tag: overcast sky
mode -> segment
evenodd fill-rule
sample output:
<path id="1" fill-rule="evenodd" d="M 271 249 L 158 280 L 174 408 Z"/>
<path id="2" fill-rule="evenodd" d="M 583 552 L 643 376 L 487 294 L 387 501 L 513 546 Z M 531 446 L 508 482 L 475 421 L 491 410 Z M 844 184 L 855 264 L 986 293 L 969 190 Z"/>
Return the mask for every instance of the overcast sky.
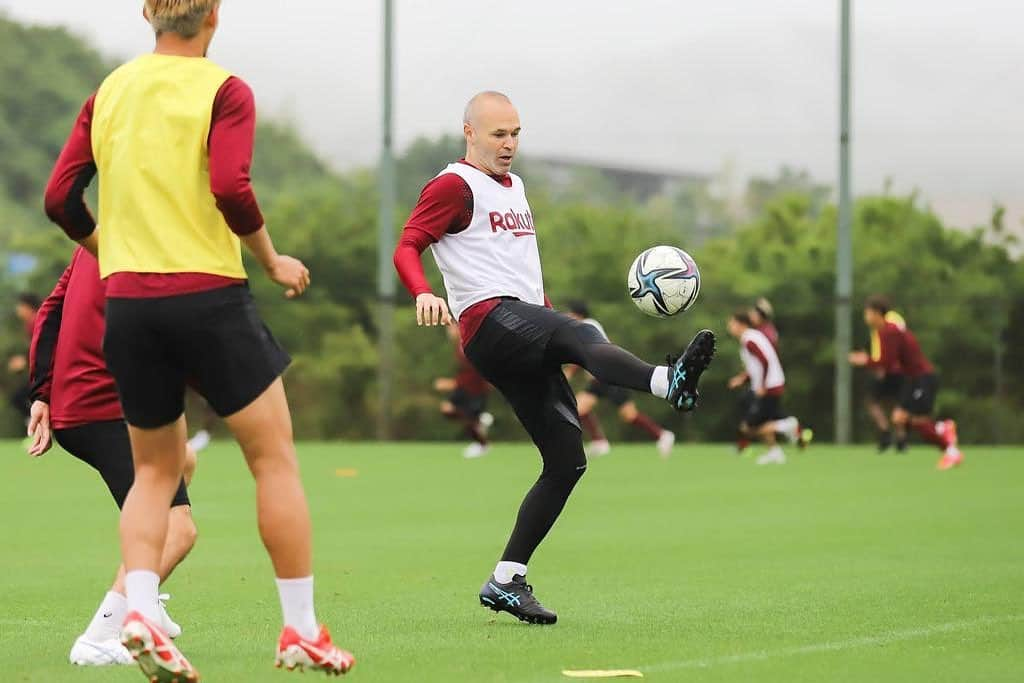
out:
<path id="1" fill-rule="evenodd" d="M 522 151 L 689 171 L 715 172 L 730 167 L 740 179 L 749 173 L 770 173 L 783 164 L 805 168 L 826 183 L 836 178 L 838 0 L 641 0 L 605 4 L 582 0 L 396 0 L 396 139 L 400 148 L 420 134 L 460 133 L 463 102 L 478 89 L 503 89 L 519 105 L 523 126 Z M 984 221 L 994 199 L 1010 205 L 1016 229 L 1024 212 L 1024 39 L 1024 5 L 1014 0 L 854 0 L 854 191 L 878 191 L 889 177 L 898 191 L 919 188 L 932 206 L 957 223 Z M 380 0 L 226 0 L 211 56 L 253 84 L 261 115 L 292 119 L 322 156 L 341 168 L 373 161 L 378 153 L 381 33 Z M 141 16 L 142 0 L 0 0 L 0 7 L 15 18 L 44 23 L 62 23 L 89 38 L 111 57 L 126 58 L 151 49 L 151 35 Z"/>

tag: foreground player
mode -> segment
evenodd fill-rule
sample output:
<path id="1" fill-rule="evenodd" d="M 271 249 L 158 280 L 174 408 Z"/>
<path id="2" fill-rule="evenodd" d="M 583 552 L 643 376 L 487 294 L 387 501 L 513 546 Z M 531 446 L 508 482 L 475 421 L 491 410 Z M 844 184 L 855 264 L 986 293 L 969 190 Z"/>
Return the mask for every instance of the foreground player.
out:
<path id="1" fill-rule="evenodd" d="M 80 246 L 54 289 L 40 307 L 30 347 L 31 390 L 30 455 L 38 458 L 51 447 L 51 435 L 66 451 L 98 471 L 120 510 L 134 479 L 131 444 L 113 379 L 106 367 L 103 352 L 105 289 L 96 259 Z M 119 565 L 114 584 L 107 593 L 85 632 L 77 639 L 69 655 L 70 662 L 80 665 L 132 664 L 132 657 L 119 640 L 121 626 L 127 613 L 124 579 L 124 564 Z M 171 503 L 167 536 L 159 572 L 162 583 L 185 557 L 195 543 L 196 533 L 186 489 L 195 466 L 195 453 L 188 451 L 184 475 Z M 181 633 L 180 627 L 169 619 L 161 604 L 160 625 L 172 639 Z"/>
<path id="2" fill-rule="evenodd" d="M 505 95 L 486 91 L 472 98 L 464 112 L 465 159 L 452 163 L 425 187 L 396 248 L 394 261 L 402 281 L 416 299 L 417 322 L 422 325 L 451 324 L 453 314 L 460 327 L 466 355 L 487 380 L 504 394 L 539 450 L 544 464 L 541 475 L 522 503 L 512 535 L 494 571 L 479 593 L 480 603 L 496 611 L 505 610 L 527 623 L 555 624 L 556 614 L 539 603 L 526 580 L 528 561 L 557 518 L 586 467 L 576 402 L 560 366 L 571 363 L 581 366 L 604 383 L 648 392 L 666 399 L 679 411 L 696 407 L 698 379 L 714 355 L 714 334 L 702 330 L 673 365 L 653 367 L 604 339 L 595 328 L 547 308 L 534 221 L 521 179 L 509 172 L 517 150 L 520 127 L 518 112 Z M 450 303 L 432 293 L 422 268 L 421 253 L 430 245 L 443 277 Z"/>
<path id="3" fill-rule="evenodd" d="M 132 443 L 135 479 L 122 508 L 121 533 L 128 611 L 120 636 L 150 681 L 196 681 L 198 674 L 160 627 L 157 594 L 170 503 L 181 480 L 187 450 L 183 399 L 188 378 L 236 436 L 255 480 L 259 529 L 275 570 L 284 620 L 276 657 L 277 666 L 303 666 L 335 673 L 347 672 L 355 660 L 334 646 L 325 627 L 317 625 L 314 611 L 310 519 L 292 438 L 291 420 L 281 377 L 290 360 L 261 321 L 247 286 L 239 239 L 290 298 L 301 294 L 309 284 L 309 271 L 296 259 L 276 253 L 248 179 L 255 127 L 253 95 L 247 84 L 204 58 L 219 21 L 217 0 L 146 0 L 144 12 L 156 35 L 156 51 L 117 68 L 86 103 L 53 172 L 46 193 L 47 214 L 73 238 L 99 257 L 101 275 L 107 279 L 105 357 L 117 384 Z M 98 171 L 102 227 L 99 231 L 82 198 L 83 190 Z"/>
<path id="4" fill-rule="evenodd" d="M 585 389 L 577 394 L 576 398 L 581 424 L 592 439 L 586 450 L 588 456 L 602 456 L 610 453 L 610 445 L 593 410 L 601 398 L 605 398 L 618 407 L 618 413 L 622 421 L 637 428 L 655 440 L 658 452 L 664 458 L 669 457 L 676 439 L 675 434 L 659 425 L 648 416 L 640 412 L 635 403 L 630 397 L 629 390 L 622 387 L 603 384 L 597 378 L 592 378 Z M 583 301 L 574 301 L 569 303 L 569 316 L 595 328 L 603 339 L 609 340 L 602 325 L 590 315 L 589 309 Z M 566 368 L 566 375 L 571 378 L 577 366 L 571 365 Z"/>
<path id="5" fill-rule="evenodd" d="M 447 418 L 461 423 L 466 433 L 472 441 L 463 452 L 463 456 L 468 459 L 480 457 L 486 454 L 490 447 L 487 435 L 488 430 L 493 423 L 493 416 L 486 411 L 487 396 L 490 391 L 490 385 L 479 374 L 466 357 L 463 350 L 458 328 L 454 326 L 448 326 L 448 335 L 453 345 L 456 359 L 457 371 L 455 377 L 441 377 L 436 379 L 434 383 L 435 390 L 449 394 L 440 406 L 441 413 Z"/>
<path id="6" fill-rule="evenodd" d="M 938 388 L 938 378 L 930 361 L 924 356 L 915 337 L 910 329 L 885 320 L 890 308 L 888 300 L 876 294 L 867 299 L 864 309 L 864 319 L 869 328 L 878 333 L 879 357 L 874 360 L 866 351 L 854 351 L 849 355 L 850 362 L 856 366 L 875 368 L 891 367 L 891 359 L 896 357 L 905 377 L 897 408 L 893 411 L 892 420 L 897 440 L 905 439 L 908 425 L 916 429 L 925 441 L 938 447 L 943 454 L 937 464 L 937 469 L 946 470 L 961 465 L 964 457 L 958 446 L 956 423 L 952 420 L 935 421 L 932 416 Z"/>
<path id="7" fill-rule="evenodd" d="M 802 448 L 807 443 L 796 417 L 786 415 L 782 407 L 782 398 L 785 388 L 785 376 L 781 362 L 774 346 L 766 335 L 754 327 L 748 312 L 740 310 L 730 318 L 727 325 L 729 333 L 740 342 L 740 355 L 745 369 L 729 381 L 729 389 L 739 389 L 749 380 L 752 396 L 740 426 L 740 432 L 749 439 L 760 439 L 770 448 L 756 460 L 757 464 L 785 464 L 786 457 L 777 439 L 777 434 L 783 434 Z"/>

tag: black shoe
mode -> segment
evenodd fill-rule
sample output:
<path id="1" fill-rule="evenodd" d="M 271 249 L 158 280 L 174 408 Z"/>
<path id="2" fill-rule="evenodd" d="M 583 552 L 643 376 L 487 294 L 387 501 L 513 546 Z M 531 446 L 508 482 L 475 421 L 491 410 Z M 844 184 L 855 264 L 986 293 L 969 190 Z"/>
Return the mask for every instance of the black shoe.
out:
<path id="1" fill-rule="evenodd" d="M 889 431 L 884 431 L 879 434 L 878 453 L 882 454 L 888 450 L 892 445 L 892 433 Z"/>
<path id="2" fill-rule="evenodd" d="M 906 439 L 901 439 L 896 441 L 896 450 L 898 454 L 905 454 L 907 451 L 907 443 Z"/>
<path id="3" fill-rule="evenodd" d="M 709 366 L 715 352 L 715 334 L 709 330 L 700 330 L 679 358 L 674 361 L 669 357 L 670 370 L 669 375 L 670 385 L 667 400 L 677 411 L 692 411 L 697 405 L 698 394 L 697 385 L 701 375 Z"/>
<path id="4" fill-rule="evenodd" d="M 496 612 L 505 611 L 516 617 L 521 621 L 534 624 L 554 624 L 557 620 L 557 614 L 543 607 L 533 595 L 533 587 L 525 582 L 525 576 L 515 575 L 511 582 L 504 584 L 498 583 L 493 574 L 483 586 L 480 592 L 479 598 L 482 605 Z"/>

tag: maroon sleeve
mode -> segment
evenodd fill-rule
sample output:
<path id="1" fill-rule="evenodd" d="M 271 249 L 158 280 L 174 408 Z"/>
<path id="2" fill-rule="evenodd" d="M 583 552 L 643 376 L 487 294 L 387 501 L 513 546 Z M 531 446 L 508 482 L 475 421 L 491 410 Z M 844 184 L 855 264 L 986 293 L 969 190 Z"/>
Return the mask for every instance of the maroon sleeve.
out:
<path id="1" fill-rule="evenodd" d="M 239 235 L 251 234 L 263 227 L 264 221 L 251 185 L 250 170 L 254 146 L 255 124 L 255 105 L 252 90 L 245 82 L 236 77 L 229 77 L 219 90 L 214 101 L 208 142 L 211 191 L 215 197 L 217 206 L 233 232 Z"/>
<path id="2" fill-rule="evenodd" d="M 95 97 L 94 93 L 84 104 L 53 169 L 45 190 L 45 211 L 50 220 L 59 225 L 70 238 L 78 240 L 89 236 L 95 229 L 96 223 L 84 200 L 84 192 L 97 172 L 91 145 L 91 122 Z"/>
<path id="3" fill-rule="evenodd" d="M 751 340 L 748 340 L 745 345 L 746 349 L 758 359 L 762 367 L 762 381 L 767 382 L 768 360 L 761 348 L 756 343 Z"/>
<path id="4" fill-rule="evenodd" d="M 30 387 L 30 397 L 32 401 L 40 400 L 49 403 L 52 380 L 53 362 L 62 319 L 63 306 L 68 283 L 78 255 L 77 251 L 71 262 L 59 279 L 54 289 L 41 305 L 36 315 L 29 353 Z"/>
<path id="5" fill-rule="evenodd" d="M 473 210 L 473 195 L 465 180 L 453 173 L 446 173 L 432 180 L 425 186 L 406 224 L 394 253 L 393 261 L 402 283 L 414 298 L 420 294 L 432 291 L 422 268 L 421 255 L 429 245 L 436 242 L 446 234 L 458 233 L 467 228 L 472 220 Z"/>

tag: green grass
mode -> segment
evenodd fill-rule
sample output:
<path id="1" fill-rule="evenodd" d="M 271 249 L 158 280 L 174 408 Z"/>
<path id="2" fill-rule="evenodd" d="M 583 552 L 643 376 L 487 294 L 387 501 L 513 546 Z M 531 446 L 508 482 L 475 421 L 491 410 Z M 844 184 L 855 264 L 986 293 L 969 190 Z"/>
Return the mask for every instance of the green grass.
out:
<path id="1" fill-rule="evenodd" d="M 971 448 L 964 468 L 943 474 L 933 470 L 934 453 L 922 447 L 905 457 L 876 457 L 869 448 L 816 447 L 784 467 L 760 468 L 720 446 L 679 446 L 672 460 L 661 462 L 650 447 L 622 446 L 592 464 L 562 518 L 531 564 L 531 578 L 543 603 L 559 611 L 560 623 L 549 628 L 527 626 L 477 606 L 476 592 L 502 548 L 520 499 L 539 469 L 536 454 L 525 445 L 500 445 L 485 459 L 463 462 L 455 445 L 317 444 L 299 447 L 315 522 L 318 614 L 360 661 L 351 678 L 367 681 L 558 682 L 563 668 L 638 668 L 652 681 L 929 681 L 1024 681 L 1024 452 L 1018 448 Z M 6 681 L 141 681 L 137 669 L 79 670 L 66 663 L 67 651 L 92 614 L 116 566 L 116 512 L 100 480 L 85 466 L 58 451 L 32 462 L 14 442 L 0 442 L 0 667 Z M 202 454 L 192 495 L 200 536 L 196 549 L 169 583 L 171 613 L 186 629 L 178 643 L 210 682 L 296 680 L 270 666 L 280 618 L 270 568 L 256 533 L 249 476 L 233 445 L 218 443 Z M 336 477 L 337 468 L 356 468 L 356 478 Z"/>

